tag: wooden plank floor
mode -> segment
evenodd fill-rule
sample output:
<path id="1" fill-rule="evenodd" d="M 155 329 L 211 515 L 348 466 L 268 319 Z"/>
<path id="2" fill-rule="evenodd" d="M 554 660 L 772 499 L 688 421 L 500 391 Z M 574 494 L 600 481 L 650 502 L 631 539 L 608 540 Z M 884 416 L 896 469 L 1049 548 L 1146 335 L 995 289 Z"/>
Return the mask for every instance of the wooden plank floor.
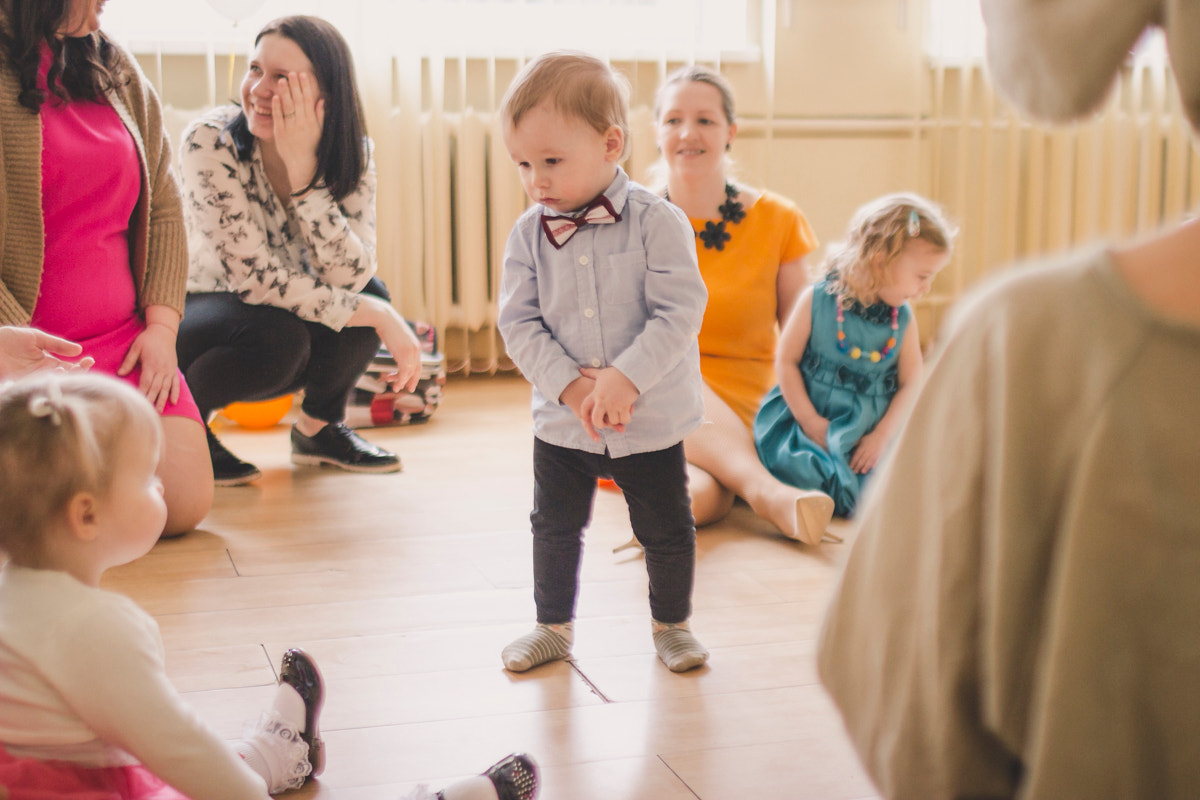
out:
<path id="1" fill-rule="evenodd" d="M 434 786 L 478 771 L 511 750 L 529 751 L 541 763 L 546 800 L 798 800 L 851 800 L 875 796 L 814 673 L 814 641 L 825 604 L 848 545 L 803 546 L 781 537 L 740 504 L 726 522 L 700 530 L 693 628 L 713 655 L 707 668 L 673 675 L 656 659 L 649 631 L 646 577 L 640 551 L 611 552 L 631 536 L 621 495 L 600 491 L 585 548 L 574 658 L 515 676 L 501 669 L 499 651 L 534 622 L 528 518 L 532 492 L 529 387 L 520 377 L 451 379 L 438 413 L 425 425 L 365 432 L 367 437 L 401 454 L 406 471 L 395 475 L 360 475 L 291 465 L 286 424 L 261 432 L 223 425 L 219 435 L 234 452 L 261 467 L 265 477 L 250 486 L 218 489 L 215 507 L 200 531 L 158 545 L 147 557 L 107 574 L 104 586 L 130 595 L 155 616 L 162 629 L 171 679 L 219 733 L 233 739 L 271 698 L 280 656 L 288 646 L 304 646 L 319 660 L 329 688 L 322 724 L 330 758 L 325 774 L 292 797 L 349 800 L 394 798 L 418 781 Z"/>

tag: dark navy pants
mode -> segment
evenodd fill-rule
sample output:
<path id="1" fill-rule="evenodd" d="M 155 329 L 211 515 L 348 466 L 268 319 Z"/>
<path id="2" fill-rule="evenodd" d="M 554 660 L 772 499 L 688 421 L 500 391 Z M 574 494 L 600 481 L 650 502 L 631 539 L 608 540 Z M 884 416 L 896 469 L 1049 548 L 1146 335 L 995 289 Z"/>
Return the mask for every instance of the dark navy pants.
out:
<path id="1" fill-rule="evenodd" d="M 682 442 L 668 449 L 618 458 L 552 445 L 534 438 L 534 505 L 532 513 L 534 580 L 538 622 L 545 624 L 566 623 L 574 618 L 584 531 L 590 521 L 597 478 L 610 477 L 624 493 L 634 534 L 643 547 L 649 580 L 649 599 L 652 617 L 660 622 L 677 623 L 690 618 L 695 559 L 695 529 L 688 492 L 686 464 Z"/>

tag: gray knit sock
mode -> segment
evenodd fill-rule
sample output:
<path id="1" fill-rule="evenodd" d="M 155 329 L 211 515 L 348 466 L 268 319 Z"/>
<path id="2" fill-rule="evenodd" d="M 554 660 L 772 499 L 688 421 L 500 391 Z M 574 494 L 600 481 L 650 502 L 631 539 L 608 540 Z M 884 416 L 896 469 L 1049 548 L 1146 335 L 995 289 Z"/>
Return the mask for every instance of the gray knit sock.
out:
<path id="1" fill-rule="evenodd" d="M 539 624 L 529 633 L 517 639 L 504 648 L 501 655 L 505 668 L 514 672 L 523 672 L 541 664 L 567 657 L 570 653 L 573 640 L 573 622 L 559 624 Z"/>
<path id="2" fill-rule="evenodd" d="M 687 622 L 677 623 L 664 623 L 652 621 L 653 638 L 658 656 L 671 672 L 682 672 L 704 665 L 710 654 L 691 633 Z"/>

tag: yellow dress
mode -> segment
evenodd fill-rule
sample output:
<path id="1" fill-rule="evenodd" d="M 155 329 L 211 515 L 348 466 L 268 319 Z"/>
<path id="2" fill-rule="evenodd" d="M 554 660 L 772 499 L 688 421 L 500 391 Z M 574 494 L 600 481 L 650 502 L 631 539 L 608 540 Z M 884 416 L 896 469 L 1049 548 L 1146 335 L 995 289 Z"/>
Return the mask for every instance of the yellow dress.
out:
<path id="1" fill-rule="evenodd" d="M 697 239 L 698 264 L 710 297 L 699 336 L 702 375 L 707 385 L 735 411 L 750 428 L 762 398 L 775 384 L 774 360 L 777 338 L 777 280 L 780 265 L 798 259 L 817 248 L 818 242 L 806 218 L 791 201 L 765 190 L 739 223 L 725 226 L 731 237 L 720 251 L 706 247 Z M 699 233 L 709 220 L 690 219 L 694 229 Z"/>

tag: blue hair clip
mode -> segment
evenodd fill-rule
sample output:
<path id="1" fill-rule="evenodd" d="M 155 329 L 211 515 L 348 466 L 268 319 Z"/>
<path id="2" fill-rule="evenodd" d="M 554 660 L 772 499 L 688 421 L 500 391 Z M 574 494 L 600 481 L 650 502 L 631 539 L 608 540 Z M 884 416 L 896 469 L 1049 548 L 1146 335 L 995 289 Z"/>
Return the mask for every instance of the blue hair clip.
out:
<path id="1" fill-rule="evenodd" d="M 910 238 L 916 238 L 920 233 L 920 218 L 916 209 L 910 209 L 907 222 L 907 233 Z"/>

